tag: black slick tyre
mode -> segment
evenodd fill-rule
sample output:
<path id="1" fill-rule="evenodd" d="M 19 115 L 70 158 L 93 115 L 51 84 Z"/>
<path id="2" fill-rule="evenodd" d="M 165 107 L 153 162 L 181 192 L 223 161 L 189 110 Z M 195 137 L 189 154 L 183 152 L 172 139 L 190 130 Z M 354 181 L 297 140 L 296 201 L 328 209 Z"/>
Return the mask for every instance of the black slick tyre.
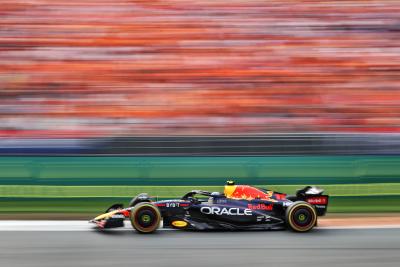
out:
<path id="1" fill-rule="evenodd" d="M 297 201 L 289 207 L 286 211 L 286 221 L 288 228 L 296 232 L 307 232 L 311 230 L 317 223 L 317 214 L 313 206 L 307 202 L 301 201 Z"/>
<path id="2" fill-rule="evenodd" d="M 135 205 L 131 211 L 130 218 L 131 223 L 134 229 L 141 233 L 151 233 L 155 232 L 158 228 L 160 224 L 161 218 L 161 214 L 158 208 L 154 205 L 148 202 L 142 202 Z"/>

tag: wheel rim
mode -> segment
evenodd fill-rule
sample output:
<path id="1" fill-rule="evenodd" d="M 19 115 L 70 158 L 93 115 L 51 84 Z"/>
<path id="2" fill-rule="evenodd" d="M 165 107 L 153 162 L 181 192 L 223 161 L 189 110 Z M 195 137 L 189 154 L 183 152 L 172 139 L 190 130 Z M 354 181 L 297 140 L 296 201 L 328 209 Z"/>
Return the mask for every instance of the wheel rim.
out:
<path id="1" fill-rule="evenodd" d="M 304 204 L 300 204 L 300 205 L 293 207 L 293 208 L 290 212 L 289 218 L 289 222 L 294 230 L 303 232 L 312 229 L 315 224 L 316 220 L 316 214 L 312 207 L 309 206 Z"/>
<path id="2" fill-rule="evenodd" d="M 145 222 L 149 222 L 151 218 L 150 217 L 150 216 L 146 214 L 142 216 L 142 221 Z"/>
<path id="3" fill-rule="evenodd" d="M 312 222 L 313 218 L 312 214 L 309 209 L 301 207 L 299 208 L 297 208 L 293 213 L 293 220 L 296 225 L 300 227 L 307 227 Z"/>
<path id="4" fill-rule="evenodd" d="M 136 214 L 135 218 L 140 227 L 144 228 L 148 228 L 153 227 L 156 221 L 156 216 L 155 212 L 151 209 L 146 207 L 139 210 Z"/>

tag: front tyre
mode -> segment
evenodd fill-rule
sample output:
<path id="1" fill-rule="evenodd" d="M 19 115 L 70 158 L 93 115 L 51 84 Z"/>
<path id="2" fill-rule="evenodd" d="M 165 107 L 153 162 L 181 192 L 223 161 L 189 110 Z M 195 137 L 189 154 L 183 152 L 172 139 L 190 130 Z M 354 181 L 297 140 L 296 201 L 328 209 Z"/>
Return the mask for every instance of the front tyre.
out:
<path id="1" fill-rule="evenodd" d="M 286 210 L 286 221 L 289 228 L 294 231 L 299 232 L 306 232 L 311 230 L 317 223 L 317 215 L 315 210 L 313 206 L 306 202 L 301 201 L 297 201 Z"/>
<path id="2" fill-rule="evenodd" d="M 141 233 L 151 233 L 157 230 L 160 224 L 161 219 L 161 215 L 159 209 L 151 203 L 145 202 L 136 204 L 131 211 L 130 218 L 131 223 L 134 229 Z"/>

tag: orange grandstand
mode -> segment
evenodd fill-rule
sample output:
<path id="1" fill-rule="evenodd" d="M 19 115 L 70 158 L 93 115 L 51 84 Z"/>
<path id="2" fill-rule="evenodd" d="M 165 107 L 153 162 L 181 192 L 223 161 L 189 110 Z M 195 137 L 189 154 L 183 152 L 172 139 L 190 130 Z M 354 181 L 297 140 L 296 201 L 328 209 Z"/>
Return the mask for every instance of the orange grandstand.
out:
<path id="1" fill-rule="evenodd" d="M 367 133 L 382 132 L 400 132 L 400 94 L 398 21 L 400 10 L 400 1 L 379 1 L 379 5 L 364 0 L 342 1 L 310 1 L 292 0 L 270 1 L 248 0 L 226 1 L 188 1 L 90 0 L 48 0 L 34 1 L 2 0 L 0 7 L 0 137 L 68 138 L 143 135 L 202 135 L 313 132 Z"/>

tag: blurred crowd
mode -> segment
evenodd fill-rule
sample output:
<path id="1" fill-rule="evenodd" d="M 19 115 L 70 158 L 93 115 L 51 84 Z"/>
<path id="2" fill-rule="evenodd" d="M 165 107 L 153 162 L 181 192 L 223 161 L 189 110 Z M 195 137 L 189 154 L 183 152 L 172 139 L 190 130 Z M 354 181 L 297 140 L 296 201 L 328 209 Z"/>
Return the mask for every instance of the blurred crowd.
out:
<path id="1" fill-rule="evenodd" d="M 0 137 L 23 138 L 70 138 L 115 136 L 263 134 L 267 133 L 364 132 L 400 132 L 400 0 L 367 1 L 235 0 L 83 0 L 0 0 Z"/>

